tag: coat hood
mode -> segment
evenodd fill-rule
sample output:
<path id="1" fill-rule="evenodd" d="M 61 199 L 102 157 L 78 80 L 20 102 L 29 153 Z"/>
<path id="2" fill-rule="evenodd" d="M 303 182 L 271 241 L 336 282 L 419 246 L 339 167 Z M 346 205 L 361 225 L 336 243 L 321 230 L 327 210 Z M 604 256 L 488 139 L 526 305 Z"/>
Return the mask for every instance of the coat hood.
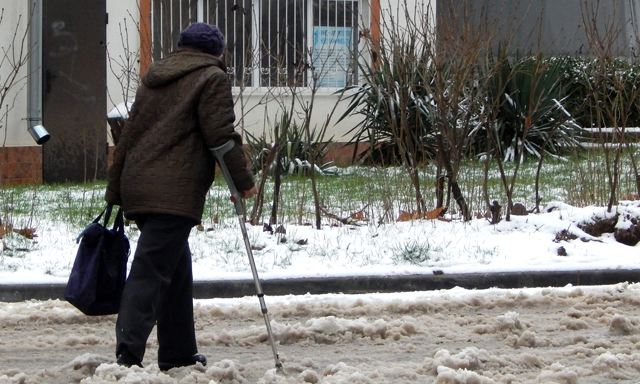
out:
<path id="1" fill-rule="evenodd" d="M 142 82 L 147 88 L 155 88 L 164 86 L 177 80 L 192 72 L 205 67 L 216 66 L 227 72 L 220 58 L 189 47 L 182 47 L 163 59 L 153 63 L 143 77 Z"/>

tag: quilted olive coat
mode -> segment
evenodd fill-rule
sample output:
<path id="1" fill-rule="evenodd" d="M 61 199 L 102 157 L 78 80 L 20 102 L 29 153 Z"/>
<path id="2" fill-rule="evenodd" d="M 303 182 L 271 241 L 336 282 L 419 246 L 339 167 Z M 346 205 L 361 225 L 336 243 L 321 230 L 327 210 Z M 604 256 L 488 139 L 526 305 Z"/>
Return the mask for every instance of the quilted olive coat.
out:
<path id="1" fill-rule="evenodd" d="M 220 58 L 184 46 L 164 59 L 154 63 L 142 79 L 142 84 L 137 91 L 135 100 L 115 150 L 113 163 L 108 170 L 108 182 L 105 198 L 107 202 L 122 206 L 126 217 L 134 219 L 139 214 L 158 213 L 185 216 L 200 224 L 207 192 L 213 181 L 215 170 L 215 162 L 209 148 L 217 147 L 232 139 L 237 143 L 225 156 L 225 161 L 240 192 L 254 187 L 253 177 L 246 165 L 241 136 L 235 132 L 233 123 L 235 119 L 230 83 Z"/>

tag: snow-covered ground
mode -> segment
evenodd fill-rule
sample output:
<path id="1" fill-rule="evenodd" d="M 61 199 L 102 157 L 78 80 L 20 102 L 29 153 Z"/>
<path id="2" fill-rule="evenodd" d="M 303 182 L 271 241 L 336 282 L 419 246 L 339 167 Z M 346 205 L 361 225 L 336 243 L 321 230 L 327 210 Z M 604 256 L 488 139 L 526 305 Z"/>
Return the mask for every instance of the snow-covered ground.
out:
<path id="1" fill-rule="evenodd" d="M 580 208 L 553 202 L 545 205 L 543 213 L 512 217 L 492 226 L 487 219 L 474 219 L 469 222 L 434 220 L 417 220 L 378 225 L 364 222 L 359 225 L 333 225 L 329 220 L 321 231 L 305 225 L 284 225 L 286 233 L 264 232 L 262 226 L 247 227 L 260 279 L 384 275 L 432 274 L 435 269 L 444 273 L 546 271 L 610 269 L 635 269 L 640 267 L 638 260 L 640 245 L 630 246 L 617 242 L 611 232 L 595 237 L 586 233 L 580 227 L 602 219 L 614 218 L 615 228 L 627 228 L 640 221 L 640 201 L 624 201 L 609 212 L 603 207 L 588 207 Z M 0 284 L 41 283 L 66 283 L 77 249 L 76 238 L 80 230 L 71 230 L 64 224 L 40 222 L 37 226 L 37 237 L 27 244 L 3 243 L 9 248 L 29 247 L 27 252 L 18 251 L 0 256 Z M 242 236 L 236 219 L 228 219 L 201 231 L 194 229 L 190 238 L 196 280 L 252 279 Z M 126 228 L 134 254 L 138 233 L 134 224 Z M 22 237 L 14 234 L 13 239 Z"/>
<path id="2" fill-rule="evenodd" d="M 63 301 L 0 303 L 0 383 L 143 383 L 570 383 L 640 383 L 640 285 L 622 282 L 616 286 L 546 288 L 510 290 L 453 290 L 393 294 L 277 296 L 266 297 L 285 373 L 276 373 L 257 298 L 197 300 L 196 323 L 200 351 L 209 357 L 209 365 L 160 373 L 155 362 L 155 340 L 151 339 L 143 369 L 120 367 L 114 364 L 114 316 L 88 318 Z M 640 201 L 625 201 L 608 213 L 603 207 L 576 208 L 560 203 L 548 203 L 543 213 L 519 216 L 492 226 L 485 218 L 470 221 L 420 220 L 380 225 L 327 225 L 320 231 L 307 226 L 286 225 L 286 234 L 265 232 L 261 226 L 248 228 L 261 279 L 366 275 L 432 274 L 435 269 L 448 273 L 521 271 L 558 271 L 604 269 L 639 269 L 640 245 L 622 245 L 609 232 L 595 238 L 580 227 L 609 217 L 620 230 L 639 223 Z M 75 234 L 63 225 L 38 222 L 37 238 L 19 244 L 6 240 L 4 246 L 13 250 L 0 257 L 0 283 L 66 283 L 76 250 Z M 194 229 L 190 240 L 196 280 L 251 279 L 245 251 L 236 220 L 226 220 L 201 231 Z M 133 225 L 127 229 L 134 252 L 138 232 Z"/>

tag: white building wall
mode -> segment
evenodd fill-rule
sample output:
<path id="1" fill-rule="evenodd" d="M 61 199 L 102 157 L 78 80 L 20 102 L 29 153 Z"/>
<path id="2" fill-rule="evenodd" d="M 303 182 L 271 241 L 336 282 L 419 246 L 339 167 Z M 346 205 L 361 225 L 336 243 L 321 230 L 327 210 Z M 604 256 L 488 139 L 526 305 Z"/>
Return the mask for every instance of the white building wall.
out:
<path id="1" fill-rule="evenodd" d="M 347 142 L 349 138 L 346 134 L 359 122 L 356 117 L 347 118 L 338 124 L 337 121 L 347 108 L 348 102 L 343 102 L 337 105 L 338 97 L 333 91 L 327 90 L 318 91 L 313 97 L 309 90 L 301 90 L 294 96 L 284 93 L 277 96 L 277 101 L 273 100 L 265 102 L 266 98 L 271 100 L 272 96 L 264 92 L 254 92 L 242 96 L 235 92 L 236 104 L 235 112 L 238 126 L 247 131 L 252 135 L 258 137 L 263 136 L 268 139 L 273 138 L 273 127 L 279 120 L 285 112 L 290 110 L 292 103 L 292 97 L 296 98 L 294 113 L 292 118 L 299 126 L 303 123 L 305 112 L 300 105 L 310 105 L 313 99 L 313 107 L 311 117 L 311 130 L 320 131 L 326 124 L 326 132 L 324 138 L 339 142 Z M 327 125 L 327 120 L 331 115 L 331 119 Z"/>
<path id="2" fill-rule="evenodd" d="M 19 72 L 18 81 L 0 108 L 0 115 L 2 119 L 0 131 L 0 145 L 8 147 L 23 146 L 32 146 L 36 144 L 27 131 L 28 125 L 26 120 L 28 107 L 27 90 L 27 78 L 28 72 L 26 64 Z M 139 44 L 139 36 L 137 24 L 139 19 L 139 8 L 136 0 L 107 0 L 107 11 L 109 15 L 109 23 L 107 27 L 107 42 L 108 56 L 119 62 L 126 54 L 125 48 L 121 38 L 121 26 L 123 37 L 133 51 L 137 51 Z M 30 13 L 28 1 L 0 0 L 0 7 L 4 12 L 3 19 L 0 25 L 0 68 L 0 85 L 4 85 L 10 73 L 10 63 L 3 57 L 5 49 L 12 55 L 11 48 L 15 29 L 18 25 L 18 42 L 23 37 L 27 27 L 26 20 Z M 107 69 L 107 81 L 108 95 L 106 108 L 107 112 L 113 107 L 124 100 L 122 86 L 111 68 L 115 71 L 119 70 L 117 65 L 110 66 L 108 62 Z M 128 40 L 125 34 L 125 24 L 128 30 Z M 107 125 L 105 116 L 105 130 Z M 25 48 L 29 47 L 27 41 Z"/>
<path id="3" fill-rule="evenodd" d="M 126 90 L 126 82 L 118 79 L 123 77 L 123 71 L 127 66 L 126 62 L 131 60 L 136 61 L 136 57 L 139 51 L 140 43 L 139 25 L 140 23 L 140 9 L 138 0 L 107 0 L 107 12 L 109 16 L 109 21 L 106 32 L 107 38 L 107 112 L 111 111 L 114 107 L 128 99 L 132 100 L 134 95 L 135 89 Z M 139 74 L 139 63 L 134 66 L 136 70 Z"/>
<path id="4" fill-rule="evenodd" d="M 28 125 L 26 120 L 27 116 L 27 80 L 28 72 L 26 60 L 20 69 L 12 87 L 0 106 L 0 146 L 21 146 L 34 145 L 34 141 L 27 131 Z M 0 0 L 0 9 L 3 13 L 0 25 L 0 87 L 7 87 L 14 66 L 13 62 L 20 58 L 20 46 L 24 36 L 26 36 L 30 11 L 28 1 Z M 27 39 L 24 43 L 25 57 L 29 49 L 29 43 Z M 19 44 L 12 44 L 14 41 Z"/>
<path id="5" fill-rule="evenodd" d="M 237 99 L 236 113 L 240 125 L 254 136 L 264 135 L 268 140 L 271 136 L 270 128 L 283 113 L 283 108 L 291 108 L 291 96 L 278 96 L 278 102 L 273 101 L 265 103 L 265 98 L 269 97 L 268 93 L 259 91 L 246 91 L 242 98 L 237 91 L 234 93 Z M 320 129 L 326 124 L 327 118 L 331 115 L 331 119 L 326 128 L 325 138 L 338 142 L 347 142 L 353 137 L 351 130 L 362 120 L 357 116 L 351 116 L 338 123 L 337 121 L 347 108 L 349 100 L 343 101 L 336 106 L 339 96 L 335 94 L 336 89 L 327 89 L 318 91 L 313 100 L 312 128 Z M 381 17 L 392 15 L 399 24 L 406 26 L 405 10 L 409 10 L 408 14 L 422 18 L 423 13 L 435 18 L 435 0 L 380 0 Z M 299 106 L 302 103 L 309 103 L 312 97 L 310 90 L 301 90 L 299 95 L 303 98 L 296 103 L 298 107 L 294 114 L 294 120 L 301 124 L 304 112 Z M 365 12 L 364 16 L 365 22 L 369 23 L 369 15 Z M 369 60 L 368 53 L 362 59 Z M 369 7 L 369 1 L 366 1 L 366 7 Z M 244 104 L 244 108 L 240 107 L 239 104 Z M 383 27 L 381 33 L 385 33 Z"/>
<path id="6" fill-rule="evenodd" d="M 140 45 L 138 32 L 139 8 L 137 0 L 107 0 L 107 11 L 109 15 L 109 23 L 107 27 L 107 39 L 108 59 L 119 61 L 127 55 L 127 48 L 136 52 Z M 236 114 L 239 125 L 254 135 L 259 136 L 265 134 L 269 139 L 271 127 L 268 121 L 275 121 L 276 117 L 282 115 L 282 106 L 290 107 L 290 96 L 281 97 L 279 102 L 264 103 L 267 93 L 259 91 L 246 92 L 241 96 L 236 90 Z M 27 91 L 26 84 L 27 70 L 26 65 L 20 72 L 18 85 L 4 102 L 10 104 L 10 110 L 5 118 L 6 105 L 1 108 L 3 118 L 0 131 L 0 143 L 6 146 L 31 146 L 35 144 L 27 131 Z M 0 8 L 4 8 L 5 15 L 0 27 L 0 47 L 7 49 L 10 45 L 14 29 L 21 15 L 23 19 L 18 32 L 20 37 L 27 26 L 24 20 L 28 14 L 28 1 L 0 0 Z M 322 90 L 315 95 L 312 127 L 320 128 L 325 122 L 338 100 L 338 96 L 333 94 L 334 90 Z M 347 108 L 347 102 L 341 102 L 333 113 L 333 120 L 329 123 L 326 138 L 333 137 L 333 141 L 348 141 L 349 136 L 345 136 L 359 121 L 357 117 L 351 117 L 336 125 L 336 121 Z M 116 74 L 122 69 L 112 62 L 107 64 L 107 84 L 108 92 L 106 112 L 125 100 L 125 92 Z M 383 17 L 387 11 L 396 14 L 400 9 L 396 0 L 380 0 Z M 409 9 L 414 9 L 417 5 L 421 6 L 431 0 L 407 0 Z M 7 77 L 7 64 L 3 62 L 0 72 L 0 85 Z M 310 92 L 303 92 L 303 102 L 309 102 L 311 97 Z M 301 123 L 301 111 L 298 107 L 296 120 Z M 107 128 L 105 115 L 105 130 Z M 134 98 L 131 93 L 129 99 Z"/>

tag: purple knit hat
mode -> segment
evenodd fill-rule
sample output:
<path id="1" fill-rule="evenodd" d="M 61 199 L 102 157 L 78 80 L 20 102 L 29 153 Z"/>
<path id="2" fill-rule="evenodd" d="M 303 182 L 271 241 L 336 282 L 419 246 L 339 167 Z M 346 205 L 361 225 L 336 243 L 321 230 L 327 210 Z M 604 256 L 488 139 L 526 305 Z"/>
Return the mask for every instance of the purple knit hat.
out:
<path id="1" fill-rule="evenodd" d="M 207 24 L 201 22 L 197 22 L 190 25 L 184 30 L 180 34 L 178 42 L 178 47 L 185 46 L 193 47 L 215 56 L 221 56 L 226 45 L 226 42 L 224 37 L 217 26 Z"/>

